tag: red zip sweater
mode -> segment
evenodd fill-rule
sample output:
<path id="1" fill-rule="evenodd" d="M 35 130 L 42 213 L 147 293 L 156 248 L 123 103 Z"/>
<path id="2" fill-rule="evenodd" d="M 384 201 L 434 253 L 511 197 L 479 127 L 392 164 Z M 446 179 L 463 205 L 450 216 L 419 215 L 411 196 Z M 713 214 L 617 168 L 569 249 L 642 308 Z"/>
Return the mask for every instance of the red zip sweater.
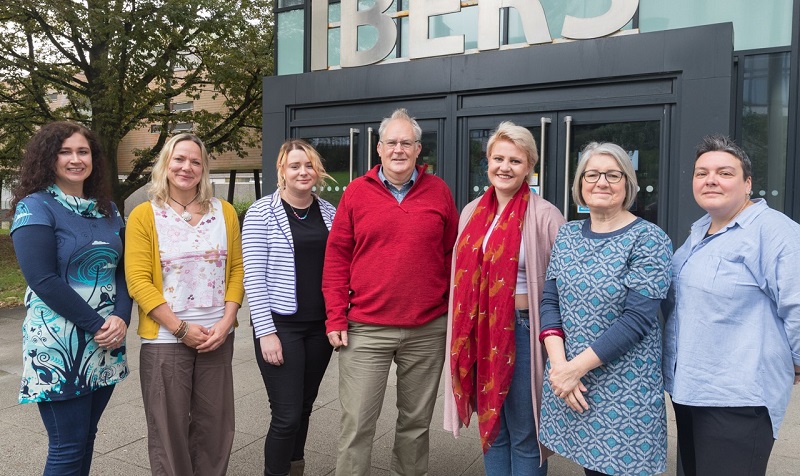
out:
<path id="1" fill-rule="evenodd" d="M 458 214 L 451 192 L 442 179 L 425 173 L 425 167 L 417 167 L 418 178 L 402 202 L 398 202 L 378 178 L 378 164 L 364 176 L 356 179 L 348 185 L 340 201 L 327 242 L 322 285 L 327 311 L 326 332 L 348 330 L 348 320 L 366 324 L 403 327 L 420 326 L 447 312 L 451 256 L 457 233 Z"/>

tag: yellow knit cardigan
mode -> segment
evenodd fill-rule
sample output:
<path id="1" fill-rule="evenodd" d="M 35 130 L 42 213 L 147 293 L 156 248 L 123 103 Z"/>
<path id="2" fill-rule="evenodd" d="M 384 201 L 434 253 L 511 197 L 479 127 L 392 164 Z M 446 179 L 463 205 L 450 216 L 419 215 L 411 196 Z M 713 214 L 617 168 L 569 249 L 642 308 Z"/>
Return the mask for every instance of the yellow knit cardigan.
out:
<path id="1" fill-rule="evenodd" d="M 147 315 L 156 307 L 166 302 L 163 293 L 163 285 L 158 241 L 152 204 L 148 201 L 137 206 L 131 213 L 127 221 L 125 235 L 125 272 L 129 293 L 138 304 L 139 320 L 138 333 L 142 338 L 153 339 L 158 336 L 159 324 Z M 232 301 L 241 304 L 244 297 L 242 248 L 238 217 L 234 208 L 228 202 L 220 200 L 226 225 L 227 245 L 226 275 L 225 280 L 226 287 L 225 301 Z"/>

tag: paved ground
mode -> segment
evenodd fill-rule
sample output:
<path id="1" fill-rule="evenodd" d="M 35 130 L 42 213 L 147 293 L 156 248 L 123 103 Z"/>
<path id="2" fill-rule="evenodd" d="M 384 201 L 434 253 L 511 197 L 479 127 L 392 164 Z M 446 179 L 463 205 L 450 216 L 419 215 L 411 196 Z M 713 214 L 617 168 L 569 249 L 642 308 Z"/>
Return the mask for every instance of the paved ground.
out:
<path id="1" fill-rule="evenodd" d="M 16 403 L 19 388 L 21 328 L 24 308 L 0 309 L 0 474 L 41 475 L 47 446 L 46 434 L 35 405 Z M 133 331 L 127 336 L 131 376 L 119 385 L 100 423 L 92 471 L 94 475 L 125 476 L 149 475 L 146 442 L 146 425 L 141 400 L 138 372 L 139 340 Z M 263 445 L 269 418 L 267 399 L 253 354 L 253 344 L 245 307 L 239 314 L 242 325 L 236 335 L 234 362 L 236 409 L 236 432 L 228 475 L 260 475 L 263 469 Z M 312 417 L 306 453 L 306 476 L 317 476 L 333 474 L 340 416 L 337 386 L 338 364 L 335 353 L 320 391 Z M 442 429 L 441 390 L 431 430 L 430 475 L 482 475 L 483 471 L 480 444 L 474 429 L 470 429 L 458 440 Z M 769 475 L 800 475 L 800 388 L 796 387 L 788 415 L 774 449 L 769 468 Z M 386 475 L 390 459 L 394 421 L 396 417 L 394 383 L 391 378 L 375 438 L 372 463 L 372 475 Z M 550 461 L 550 476 L 582 475 L 582 471 L 574 464 L 558 456 Z M 669 415 L 669 458 L 668 474 L 675 474 L 675 441 L 674 419 Z"/>

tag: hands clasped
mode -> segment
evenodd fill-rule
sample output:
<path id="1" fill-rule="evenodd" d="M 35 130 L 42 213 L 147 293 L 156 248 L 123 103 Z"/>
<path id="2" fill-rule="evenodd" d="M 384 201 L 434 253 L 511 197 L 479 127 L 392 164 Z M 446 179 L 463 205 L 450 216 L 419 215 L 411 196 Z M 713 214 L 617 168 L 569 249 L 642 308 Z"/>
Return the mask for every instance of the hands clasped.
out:
<path id="1" fill-rule="evenodd" d="M 127 331 L 127 326 L 121 318 L 115 315 L 109 315 L 102 326 L 94 335 L 95 342 L 102 348 L 113 350 L 118 348 L 124 345 Z"/>
<path id="2" fill-rule="evenodd" d="M 568 406 L 577 412 L 582 413 L 590 408 L 584 396 L 587 391 L 587 389 L 580 380 L 584 374 L 573 365 L 569 360 L 561 363 L 551 363 L 549 375 L 549 380 L 553 391 L 556 396 L 563 399 Z"/>

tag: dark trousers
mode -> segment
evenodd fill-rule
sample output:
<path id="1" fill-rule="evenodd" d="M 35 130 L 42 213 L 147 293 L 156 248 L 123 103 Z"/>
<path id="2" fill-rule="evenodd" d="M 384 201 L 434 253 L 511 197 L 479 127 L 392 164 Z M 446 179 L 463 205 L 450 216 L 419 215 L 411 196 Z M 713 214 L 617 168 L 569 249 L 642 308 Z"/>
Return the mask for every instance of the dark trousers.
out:
<path id="1" fill-rule="evenodd" d="M 281 342 L 284 365 L 275 366 L 268 363 L 263 359 L 259 339 L 255 339 L 255 352 L 257 361 L 267 392 L 271 410 L 271 420 L 264 446 L 265 462 L 264 474 L 268 476 L 289 474 L 290 462 L 304 459 L 304 450 L 308 429 L 310 415 L 333 350 L 327 339 L 324 321 L 302 322 L 294 322 L 288 323 L 276 321 L 277 334 Z"/>
<path id="2" fill-rule="evenodd" d="M 84 395 L 67 400 L 38 403 L 38 408 L 49 438 L 49 446 L 44 475 L 74 475 L 84 476 L 89 475 L 93 452 L 93 448 L 99 420 L 110 399 L 115 387 L 115 385 L 103 387 Z"/>
<path id="3" fill-rule="evenodd" d="M 765 476 L 769 458 L 774 442 L 771 420 L 766 407 L 701 407 L 681 405 L 673 402 L 678 433 L 678 444 L 684 476 L 714 476 L 718 475 L 741 476 Z"/>

